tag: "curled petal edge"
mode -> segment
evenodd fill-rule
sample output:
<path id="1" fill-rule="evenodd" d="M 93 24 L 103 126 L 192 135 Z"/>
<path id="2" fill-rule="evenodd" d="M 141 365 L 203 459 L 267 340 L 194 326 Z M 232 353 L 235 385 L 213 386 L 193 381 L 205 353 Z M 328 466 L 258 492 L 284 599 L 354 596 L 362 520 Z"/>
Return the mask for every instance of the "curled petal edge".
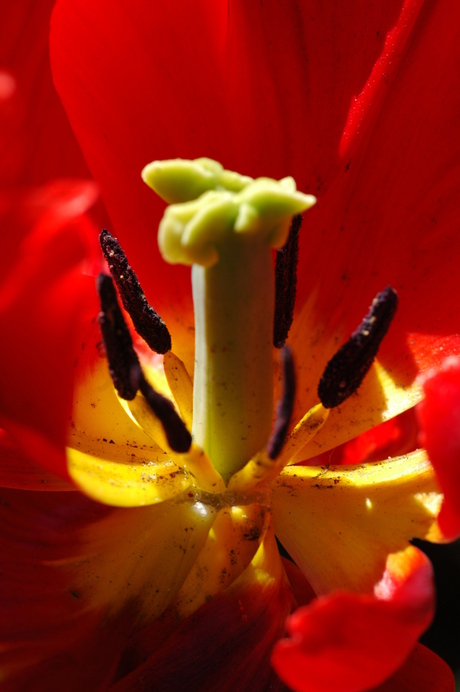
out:
<path id="1" fill-rule="evenodd" d="M 300 608 L 287 619 L 286 627 L 289 638 L 280 640 L 273 649 L 272 664 L 281 679 L 297 692 L 325 692 L 340 688 L 344 692 L 356 692 L 367 690 L 383 682 L 399 668 L 412 651 L 419 637 L 431 622 L 434 611 L 434 589 L 431 563 L 421 551 L 411 546 L 405 550 L 389 555 L 384 575 L 371 594 L 353 594 L 341 591 L 317 598 L 310 605 Z"/>

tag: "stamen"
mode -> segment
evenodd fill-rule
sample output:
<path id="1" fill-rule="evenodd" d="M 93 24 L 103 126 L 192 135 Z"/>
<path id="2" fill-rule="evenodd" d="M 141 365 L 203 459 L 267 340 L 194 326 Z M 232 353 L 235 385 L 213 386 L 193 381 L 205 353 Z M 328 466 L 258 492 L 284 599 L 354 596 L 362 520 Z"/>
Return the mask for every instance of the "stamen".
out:
<path id="1" fill-rule="evenodd" d="M 171 401 L 153 389 L 143 376 L 140 377 L 139 388 L 153 412 L 161 422 L 169 445 L 172 450 L 178 453 L 185 453 L 189 451 L 192 441 L 191 435 L 183 421 L 176 411 Z"/>
<path id="2" fill-rule="evenodd" d="M 296 382 L 293 359 L 290 348 L 286 346 L 282 352 L 283 380 L 283 394 L 278 406 L 274 429 L 267 446 L 267 452 L 270 459 L 275 459 L 280 453 L 287 434 L 289 424 L 293 410 L 296 386 Z"/>
<path id="3" fill-rule="evenodd" d="M 318 395 L 325 408 L 333 408 L 339 405 L 356 392 L 370 368 L 377 353 L 381 343 L 388 330 L 396 311 L 398 299 L 397 294 L 392 287 L 389 286 L 376 296 L 371 306 L 368 314 L 346 343 L 338 351 L 328 363 L 320 380 L 318 388 Z"/>
<path id="4" fill-rule="evenodd" d="M 97 289 L 100 297 L 101 309 L 98 319 L 109 364 L 109 371 L 115 387 L 120 397 L 126 400 L 133 400 L 139 388 L 140 363 L 134 350 L 131 336 L 125 321 L 119 305 L 115 288 L 111 277 L 101 273 L 97 280 Z"/>
<path id="5" fill-rule="evenodd" d="M 100 235 L 100 243 L 105 258 L 109 266 L 110 272 L 118 288 L 124 306 L 131 318 L 136 331 L 144 340 L 153 351 L 163 354 L 171 350 L 171 338 L 165 323 L 154 309 L 148 302 L 145 296 L 134 271 L 129 264 L 126 256 L 118 242 L 105 228 Z"/>
<path id="6" fill-rule="evenodd" d="M 134 351 L 132 339 L 119 305 L 115 288 L 111 277 L 101 273 L 97 280 L 97 289 L 100 297 L 101 311 L 98 318 L 109 365 L 109 371 L 115 387 L 120 397 L 126 400 L 133 400 L 140 389 L 150 407 L 163 426 L 168 443 L 173 451 L 180 453 L 186 453 L 190 448 L 192 439 L 190 434 L 182 420 L 175 410 L 173 405 L 167 398 L 156 392 L 146 380 L 141 368 L 136 352 Z"/>
<path id="7" fill-rule="evenodd" d="M 302 222 L 302 216 L 296 215 L 292 219 L 287 242 L 276 254 L 275 271 L 275 306 L 273 343 L 276 348 L 283 348 L 292 324 L 296 293 L 299 234 Z"/>

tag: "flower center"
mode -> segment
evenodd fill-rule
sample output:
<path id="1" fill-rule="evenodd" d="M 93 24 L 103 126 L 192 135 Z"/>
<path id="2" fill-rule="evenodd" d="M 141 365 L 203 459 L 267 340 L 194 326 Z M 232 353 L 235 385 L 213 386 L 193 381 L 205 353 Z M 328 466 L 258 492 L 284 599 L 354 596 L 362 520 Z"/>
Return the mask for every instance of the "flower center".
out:
<path id="1" fill-rule="evenodd" d="M 273 407 L 273 359 L 274 285 L 271 247 L 281 247 L 286 241 L 292 216 L 311 207 L 315 199 L 297 191 L 293 180 L 288 178 L 278 181 L 266 178 L 255 180 L 226 171 L 214 161 L 202 159 L 194 162 L 175 161 L 155 162 L 144 169 L 143 179 L 166 200 L 175 202 L 166 211 L 159 230 L 159 245 L 165 259 L 170 262 L 192 265 L 192 281 L 195 316 L 195 366 L 193 400 L 193 438 L 206 452 L 216 469 L 226 481 L 267 443 L 272 423 Z"/>
<path id="2" fill-rule="evenodd" d="M 290 350 L 285 346 L 281 356 L 284 390 L 273 424 L 273 346 L 283 347 L 291 325 L 294 306 L 300 213 L 312 206 L 316 199 L 298 192 L 292 177 L 277 181 L 267 178 L 252 179 L 223 169 L 221 165 L 208 159 L 192 161 L 177 160 L 151 163 L 143 170 L 144 181 L 169 203 L 159 228 L 159 246 L 165 261 L 191 265 L 195 323 L 195 368 L 192 394 L 188 385 L 182 386 L 176 404 L 180 412 L 193 410 L 193 415 L 179 415 L 171 401 L 155 390 L 145 377 L 118 304 L 111 277 L 101 276 L 98 285 L 102 308 L 100 323 L 113 382 L 129 414 L 176 456 L 183 469 L 195 476 L 195 487 L 212 495 L 221 494 L 224 504 L 259 492 L 289 463 L 296 461 L 303 448 L 326 421 L 329 409 L 337 406 L 357 390 L 371 365 L 397 308 L 397 295 L 389 286 L 376 297 L 366 318 L 327 365 L 318 387 L 319 402 L 288 434 L 295 393 L 294 363 Z M 116 239 L 103 230 L 100 243 L 124 305 L 138 333 L 154 351 L 164 354 L 167 378 L 171 339 L 165 323 L 148 303 L 136 277 Z M 184 367 L 175 360 L 175 368 L 181 368 L 183 382 L 188 381 Z M 272 260 L 272 248 L 278 249 L 275 272 Z"/>

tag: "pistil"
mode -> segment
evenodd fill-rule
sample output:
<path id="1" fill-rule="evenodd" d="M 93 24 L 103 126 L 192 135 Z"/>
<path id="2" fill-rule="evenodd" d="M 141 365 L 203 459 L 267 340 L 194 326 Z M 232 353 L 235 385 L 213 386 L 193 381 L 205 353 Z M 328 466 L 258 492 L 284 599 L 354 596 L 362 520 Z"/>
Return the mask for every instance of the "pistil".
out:
<path id="1" fill-rule="evenodd" d="M 270 432 L 273 408 L 272 334 L 274 302 L 273 270 L 270 249 L 264 239 L 234 235 L 230 235 L 220 253 L 218 263 L 209 268 L 193 265 L 192 279 L 195 314 L 196 365 L 195 369 L 192 434 L 197 443 L 204 448 L 221 474 L 227 476 L 245 464 L 248 459 L 266 444 Z"/>
<path id="2" fill-rule="evenodd" d="M 193 265 L 192 276 L 196 338 L 192 433 L 195 442 L 203 448 L 226 481 L 261 449 L 265 447 L 270 434 L 273 411 L 273 364 L 274 282 L 271 249 L 282 247 L 286 241 L 292 217 L 313 205 L 316 199 L 297 191 L 292 177 L 277 181 L 268 178 L 252 179 L 225 170 L 213 160 L 201 159 L 194 162 L 174 161 L 150 164 L 143 172 L 144 180 L 167 201 L 178 202 L 167 209 L 160 225 L 159 244 L 164 258 L 169 262 Z"/>

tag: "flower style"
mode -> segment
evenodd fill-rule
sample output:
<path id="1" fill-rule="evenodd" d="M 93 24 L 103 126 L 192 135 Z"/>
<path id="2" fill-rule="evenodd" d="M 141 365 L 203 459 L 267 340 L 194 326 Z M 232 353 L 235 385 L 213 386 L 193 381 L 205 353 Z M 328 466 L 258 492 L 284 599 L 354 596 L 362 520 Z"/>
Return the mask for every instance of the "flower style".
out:
<path id="1" fill-rule="evenodd" d="M 75 676 L 76 689 L 108 686 L 203 689 L 276 685 L 267 660 L 293 606 L 324 593 L 288 627 L 312 629 L 313 641 L 297 658 L 298 678 L 287 677 L 286 644 L 275 649 L 274 664 L 287 683 L 299 689 L 336 688 L 349 652 L 357 654 L 348 664 L 360 672 L 349 689 L 365 689 L 380 683 L 401 665 L 432 616 L 432 596 L 429 566 L 406 541 L 416 535 L 435 537 L 438 492 L 426 455 L 420 451 L 375 467 L 327 469 L 293 465 L 272 481 L 271 518 L 264 501 L 221 506 L 203 501 L 212 468 L 200 478 L 200 461 L 185 475 L 179 454 L 162 454 L 150 412 L 132 405 L 129 418 L 115 395 L 94 324 L 83 333 L 85 310 L 91 313 L 90 280 L 80 273 L 94 271 L 93 247 L 75 232 L 74 217 L 88 228 L 85 205 L 51 205 L 59 230 L 72 224 L 74 234 L 48 233 L 51 217 L 44 218 L 36 242 L 22 248 L 25 258 L 35 257 L 35 274 L 17 260 L 0 314 L 11 334 L 46 334 L 38 362 L 25 379 L 27 408 L 16 391 L 18 369 L 2 367 L 2 423 L 28 456 L 22 467 L 4 466 L 13 490 L 2 492 L 2 514 L 10 529 L 3 552 L 15 567 L 7 582 L 8 626 L 2 646 L 2 669 L 18 688 L 39 675 L 45 690 Z M 417 403 L 423 397 L 417 374 L 440 364 L 445 354 L 458 352 L 458 309 L 445 297 L 455 292 L 457 162 L 451 140 L 459 99 L 440 78 L 459 56 L 450 7 L 416 2 L 356 5 L 344 24 L 307 2 L 296 5 L 230 3 L 201 2 L 170 9 L 142 1 L 133 6 L 60 0 L 54 15 L 51 45 L 56 83 L 120 239 L 145 291 L 172 331 L 173 354 L 164 357 L 167 388 L 156 359 L 135 343 L 148 378 L 160 390 L 186 402 L 193 359 L 191 296 L 185 271 L 160 263 L 154 233 L 162 209 L 141 183 L 138 173 L 150 159 L 210 156 L 250 176 L 294 177 L 300 189 L 319 198 L 316 206 L 307 213 L 301 235 L 297 311 L 288 341 L 294 354 L 298 384 L 291 421 L 296 422 L 318 403 L 316 386 L 328 361 L 359 323 L 371 299 L 388 283 L 398 291 L 400 306 L 375 362 L 357 393 L 331 411 L 324 426 L 301 450 L 301 461 L 315 457 Z M 377 666 L 362 638 L 347 630 L 328 655 L 331 629 L 351 612 L 362 617 L 364 636 L 380 647 L 379 626 L 391 645 L 396 630 L 401 637 Z M 71 437 L 75 452 L 64 455 L 75 343 L 86 344 L 77 359 Z M 272 526 L 304 575 L 280 561 Z M 17 324 L 21 307 L 34 297 L 31 322 Z M 198 666 L 196 637 L 206 646 L 207 667 Z M 44 479 L 49 493 L 24 492 L 26 482 L 36 489 Z M 325 641 L 320 663 L 307 656 Z M 37 526 L 38 546 L 30 545 L 30 526 Z M 49 476 L 31 465 L 30 456 L 49 470 Z M 92 500 L 71 489 L 68 475 Z M 8 363 L 20 363 L 11 342 Z M 422 656 L 420 649 L 409 658 L 409 670 Z M 185 421 L 190 421 L 190 404 L 179 409 Z M 72 252 L 69 238 L 78 238 L 80 253 Z M 69 250 L 67 263 L 58 261 L 62 246 Z M 24 606 L 13 620 L 13 604 L 19 600 Z M 43 317 L 51 313 L 62 334 Z M 231 639 L 236 656 L 223 654 Z M 301 665 L 308 666 L 312 679 L 306 681 Z M 191 501 L 176 503 L 178 490 Z M 48 241 L 60 240 L 48 256 Z M 32 564 L 35 584 L 26 578 Z"/>

